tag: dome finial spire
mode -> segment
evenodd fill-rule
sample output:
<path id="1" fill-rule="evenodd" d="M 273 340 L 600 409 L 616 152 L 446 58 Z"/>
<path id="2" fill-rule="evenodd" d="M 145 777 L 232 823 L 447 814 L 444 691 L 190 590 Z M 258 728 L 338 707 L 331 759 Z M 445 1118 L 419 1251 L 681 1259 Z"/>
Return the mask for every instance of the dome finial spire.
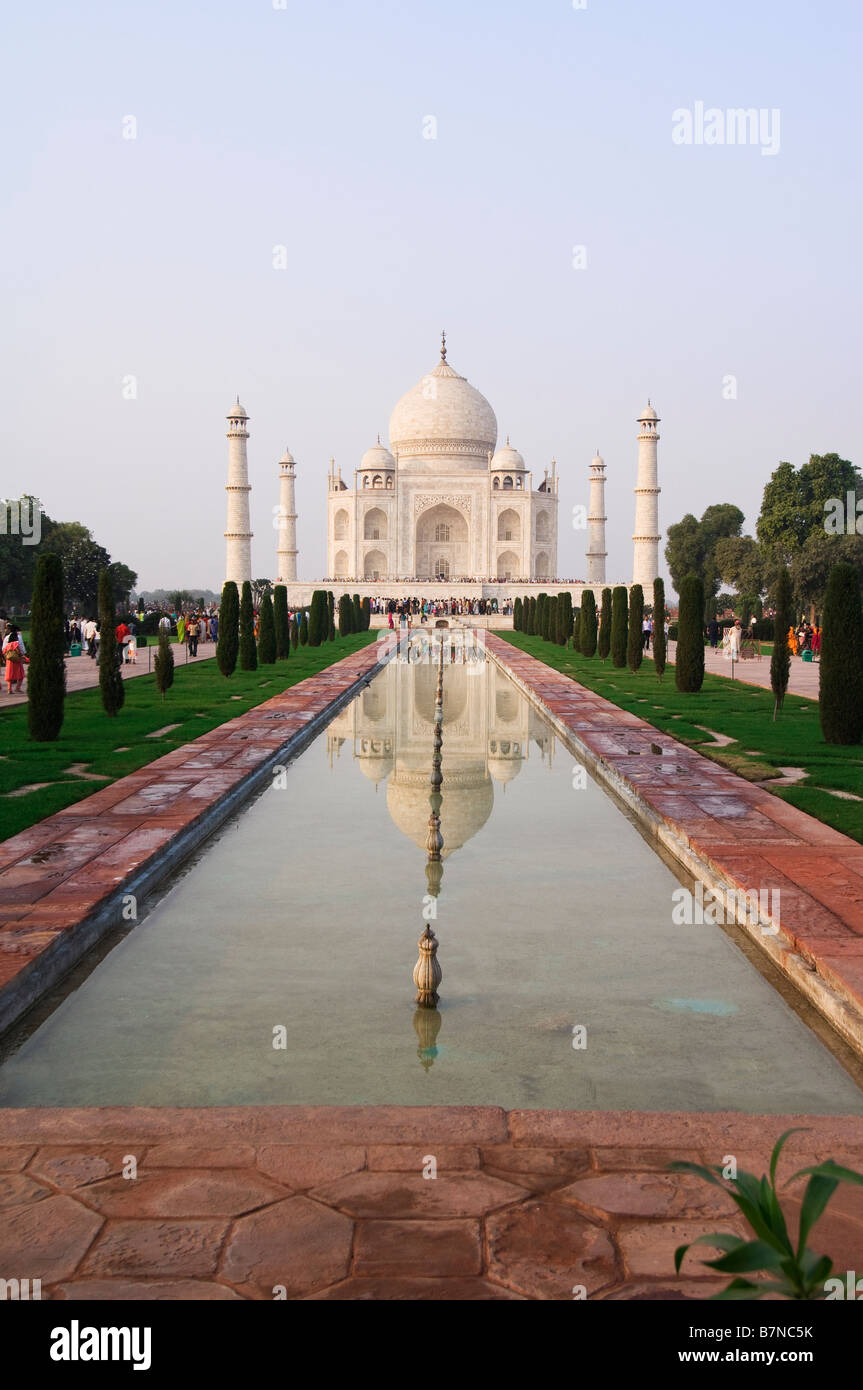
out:
<path id="1" fill-rule="evenodd" d="M 446 361 L 447 352 L 446 345 L 446 338 L 445 331 L 442 331 L 441 338 L 441 360 Z"/>

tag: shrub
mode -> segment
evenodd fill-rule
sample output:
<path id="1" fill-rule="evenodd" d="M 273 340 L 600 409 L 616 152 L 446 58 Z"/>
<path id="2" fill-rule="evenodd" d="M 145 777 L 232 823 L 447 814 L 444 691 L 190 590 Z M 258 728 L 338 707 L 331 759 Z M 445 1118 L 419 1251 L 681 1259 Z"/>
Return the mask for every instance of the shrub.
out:
<path id="1" fill-rule="evenodd" d="M 859 744 L 863 735 L 863 613 L 861 609 L 860 583 L 854 565 L 839 563 L 831 568 L 825 596 L 822 629 L 819 710 L 822 733 L 827 743 L 838 745 Z"/>
<path id="2" fill-rule="evenodd" d="M 639 670 L 643 659 L 643 628 L 644 600 L 643 589 L 640 584 L 633 584 L 630 590 L 629 601 L 629 614 L 627 652 L 627 659 L 629 667 L 634 673 Z"/>
<path id="3" fill-rule="evenodd" d="M 371 623 L 371 604 L 370 597 L 367 596 L 362 599 L 362 631 L 369 631 Z"/>
<path id="4" fill-rule="evenodd" d="M 557 596 L 550 596 L 547 598 L 544 615 L 544 627 L 543 636 L 546 641 L 556 641 L 557 621 L 558 601 Z"/>
<path id="5" fill-rule="evenodd" d="M 276 641 L 273 603 L 268 592 L 264 592 L 261 602 L 258 647 L 258 658 L 261 664 L 274 664 L 276 659 Z"/>
<path id="6" fill-rule="evenodd" d="M 790 650 L 785 639 L 775 642 L 771 656 L 770 673 L 771 687 L 775 698 L 773 718 L 774 722 L 782 708 L 790 676 Z M 775 594 L 777 613 L 776 625 L 780 633 L 786 633 L 793 621 L 793 596 L 790 576 L 784 563 L 778 577 Z"/>
<path id="7" fill-rule="evenodd" d="M 611 653 L 613 665 L 620 669 L 626 665 L 627 652 L 628 620 L 627 589 L 621 585 L 615 587 L 612 594 Z"/>
<path id="8" fill-rule="evenodd" d="M 216 655 L 217 663 L 223 676 L 230 677 L 236 668 L 239 646 L 239 597 L 236 583 L 228 580 L 223 587 L 220 606 Z"/>
<path id="9" fill-rule="evenodd" d="M 572 634 L 573 630 L 574 617 L 571 592 L 563 592 L 558 595 L 557 604 L 557 625 L 555 639 L 558 645 L 565 646 Z"/>
<path id="10" fill-rule="evenodd" d="M 250 581 L 244 581 L 242 585 L 240 603 L 239 630 L 239 664 L 241 670 L 249 671 L 257 669 L 257 653 L 254 634 L 254 615 L 252 599 L 251 585 Z"/>
<path id="11" fill-rule="evenodd" d="M 315 647 L 320 646 L 325 637 L 326 629 L 326 599 L 325 592 L 321 590 L 313 590 L 308 620 L 308 645 Z"/>
<path id="12" fill-rule="evenodd" d="M 513 609 L 513 627 L 515 631 L 521 631 L 523 619 L 522 616 L 522 601 L 520 597 L 516 597 Z"/>
<path id="13" fill-rule="evenodd" d="M 545 610 L 547 602 L 547 594 L 541 593 L 536 600 L 536 608 L 534 628 L 534 634 L 541 637 L 545 637 Z"/>
<path id="14" fill-rule="evenodd" d="M 290 627 L 288 613 L 286 585 L 277 585 L 274 590 L 273 608 L 276 655 L 277 660 L 287 659 L 290 654 Z"/>
<path id="15" fill-rule="evenodd" d="M 591 590 L 585 590 L 582 595 L 581 610 L 581 628 L 580 635 L 581 641 L 580 650 L 585 657 L 591 658 L 595 655 L 597 648 L 597 616 L 595 596 Z"/>
<path id="16" fill-rule="evenodd" d="M 114 601 L 109 572 L 104 569 L 99 572 L 98 591 L 98 601 L 100 632 L 99 655 L 99 680 L 103 707 L 109 716 L 115 717 L 123 705 L 125 696 L 121 667 L 121 653 L 116 638 Z"/>
<path id="17" fill-rule="evenodd" d="M 654 666 L 658 679 L 661 680 L 664 673 L 666 662 L 665 611 L 665 600 L 664 581 L 660 578 L 656 578 L 653 587 L 653 652 Z"/>
<path id="18" fill-rule="evenodd" d="M 602 589 L 600 623 L 598 637 L 598 654 L 602 660 L 607 660 L 610 651 L 612 611 L 612 596 L 611 589 L 607 587 Z"/>
<path id="19" fill-rule="evenodd" d="M 28 673 L 27 671 L 29 736 L 35 741 L 48 742 L 57 740 L 63 723 L 65 691 L 65 645 L 62 561 L 55 553 L 45 553 L 37 557 L 32 598 Z"/>
<path id="20" fill-rule="evenodd" d="M 354 594 L 352 599 L 353 613 L 353 622 L 352 631 L 358 633 L 362 631 L 362 615 L 360 598 L 358 594 Z"/>
<path id="21" fill-rule="evenodd" d="M 704 636 L 703 632 L 704 588 L 702 579 L 697 574 L 689 574 L 681 581 L 679 595 L 678 639 L 676 653 L 675 676 L 677 689 L 683 692 L 695 693 L 701 690 L 704 677 Z"/>
<path id="22" fill-rule="evenodd" d="M 528 613 L 527 622 L 525 628 L 525 632 L 529 635 L 536 635 L 536 619 L 537 601 L 535 596 L 531 596 L 527 601 Z"/>
<path id="23" fill-rule="evenodd" d="M 338 608 L 339 618 L 339 635 L 344 636 L 349 635 L 353 630 L 353 609 L 350 596 L 345 593 L 340 596 Z"/>
<path id="24" fill-rule="evenodd" d="M 159 635 L 158 648 L 154 663 L 156 687 L 164 702 L 166 692 L 174 682 L 175 667 L 173 651 L 169 634 L 163 630 Z"/>

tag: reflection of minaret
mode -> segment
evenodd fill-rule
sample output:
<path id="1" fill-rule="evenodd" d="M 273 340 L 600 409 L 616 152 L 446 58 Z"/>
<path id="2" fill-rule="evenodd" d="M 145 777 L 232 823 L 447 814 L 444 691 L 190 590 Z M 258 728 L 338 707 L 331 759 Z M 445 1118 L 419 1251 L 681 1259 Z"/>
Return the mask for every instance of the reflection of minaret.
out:
<path id="1" fill-rule="evenodd" d="M 277 554 L 277 582 L 282 583 L 296 582 L 297 576 L 297 557 L 295 491 L 295 461 L 287 448 L 279 464 L 280 491 L 278 515 L 279 520 Z"/>
<path id="2" fill-rule="evenodd" d="M 660 537 L 658 515 L 658 500 L 659 496 L 657 454 L 659 416 L 648 400 L 648 405 L 639 417 L 638 454 L 638 471 L 635 491 L 636 499 L 633 568 L 633 584 L 640 584 L 645 591 L 646 598 L 652 594 L 652 586 L 659 573 L 659 560 L 658 549 Z"/>
<path id="3" fill-rule="evenodd" d="M 238 399 L 227 417 L 229 426 L 227 434 L 229 449 L 228 480 L 226 486 L 227 497 L 226 548 L 226 580 L 235 582 L 239 586 L 246 581 L 251 581 L 251 531 L 250 524 L 248 468 L 246 445 L 248 437 L 247 414 Z"/>
<path id="4" fill-rule="evenodd" d="M 598 452 L 590 464 L 590 480 L 588 526 L 588 548 L 586 554 L 587 584 L 604 584 L 606 579 L 605 498 L 605 464 Z"/>

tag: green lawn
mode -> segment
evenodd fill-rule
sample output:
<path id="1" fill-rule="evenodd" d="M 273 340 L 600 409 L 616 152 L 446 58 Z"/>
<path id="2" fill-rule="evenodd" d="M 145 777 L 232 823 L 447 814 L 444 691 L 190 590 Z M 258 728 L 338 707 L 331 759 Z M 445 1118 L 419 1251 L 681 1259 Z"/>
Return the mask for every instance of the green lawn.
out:
<path id="1" fill-rule="evenodd" d="M 64 724 L 58 741 L 40 744 L 29 739 L 26 704 L 0 710 L 0 838 L 11 836 L 249 709 L 377 639 L 377 632 L 372 630 L 314 648 L 301 646 L 284 662 L 223 678 L 214 659 L 188 666 L 177 661 L 175 679 L 163 702 L 156 691 L 154 675 L 143 675 L 125 682 L 126 699 L 122 711 L 113 719 L 104 714 L 98 687 L 67 695 Z M 105 779 L 89 780 L 68 772 L 72 766 Z M 47 783 L 44 787 L 17 795 L 8 794 L 35 783 Z M 175 723 L 177 727 L 153 739 L 146 736 Z"/>
<path id="2" fill-rule="evenodd" d="M 667 667 L 662 683 L 657 680 L 652 659 L 646 659 L 638 673 L 613 667 L 609 660 L 588 659 L 571 650 L 519 632 L 500 632 L 495 634 L 671 735 L 754 782 L 778 775 L 781 767 L 803 768 L 808 775 L 803 784 L 770 791 L 863 844 L 863 801 L 849 801 L 830 795 L 832 789 L 863 797 L 863 746 L 841 747 L 827 744 L 822 740 L 817 701 L 787 694 L 780 717 L 773 723 L 773 693 L 719 676 L 707 675 L 701 692 L 687 695 L 676 690 L 673 667 Z M 697 724 L 735 740 L 724 748 L 718 748 Z"/>

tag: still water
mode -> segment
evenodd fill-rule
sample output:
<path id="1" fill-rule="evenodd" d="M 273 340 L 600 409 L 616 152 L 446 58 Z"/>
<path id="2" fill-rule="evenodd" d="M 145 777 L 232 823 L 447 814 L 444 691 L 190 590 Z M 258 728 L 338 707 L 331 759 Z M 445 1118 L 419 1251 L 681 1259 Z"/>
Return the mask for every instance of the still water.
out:
<path id="1" fill-rule="evenodd" d="M 718 926 L 683 927 L 672 924 L 672 894 L 680 883 L 607 794 L 575 770 L 575 760 L 508 678 L 474 648 L 474 635 L 444 634 L 442 873 L 437 899 L 429 893 L 426 852 L 437 667 L 426 637 L 416 637 L 299 758 L 190 862 L 148 914 L 114 946 L 0 1066 L 2 1105 L 475 1104 L 544 1108 L 859 1112 L 862 1095 L 847 1072 Z M 443 977 L 438 1011 L 416 1010 L 412 975 L 425 918 L 433 911 Z"/>

